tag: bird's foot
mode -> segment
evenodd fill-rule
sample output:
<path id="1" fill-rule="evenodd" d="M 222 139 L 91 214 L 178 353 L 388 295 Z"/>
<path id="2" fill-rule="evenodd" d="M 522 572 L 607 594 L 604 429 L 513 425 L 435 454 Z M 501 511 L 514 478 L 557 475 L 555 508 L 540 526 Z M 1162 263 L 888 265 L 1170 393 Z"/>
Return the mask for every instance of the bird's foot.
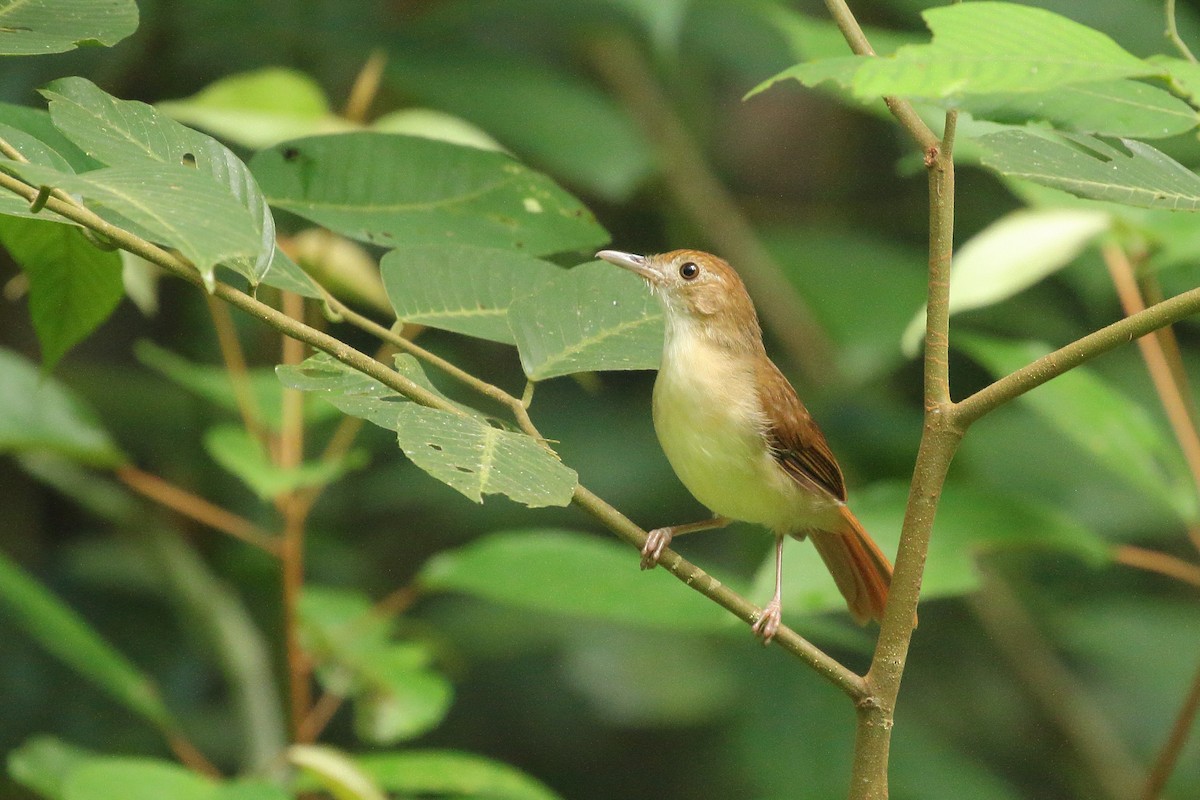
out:
<path id="1" fill-rule="evenodd" d="M 770 643 L 780 627 L 781 621 L 781 604 L 778 599 L 773 599 L 764 609 L 752 628 L 753 633 L 761 639 L 764 646 Z"/>
<path id="2" fill-rule="evenodd" d="M 674 531 L 669 527 L 652 529 L 648 534 L 641 552 L 641 569 L 646 570 L 654 568 L 661 557 L 663 552 L 669 545 L 672 539 Z"/>

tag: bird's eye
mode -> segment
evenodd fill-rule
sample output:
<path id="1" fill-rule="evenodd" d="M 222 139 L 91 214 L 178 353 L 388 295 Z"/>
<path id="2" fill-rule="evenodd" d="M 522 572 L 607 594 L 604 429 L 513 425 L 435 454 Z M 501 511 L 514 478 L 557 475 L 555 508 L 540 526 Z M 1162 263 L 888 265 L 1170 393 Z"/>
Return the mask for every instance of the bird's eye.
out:
<path id="1" fill-rule="evenodd" d="M 689 281 L 695 279 L 699 274 L 700 270 L 697 264 L 690 261 L 682 264 L 679 269 L 679 275 L 684 279 Z"/>

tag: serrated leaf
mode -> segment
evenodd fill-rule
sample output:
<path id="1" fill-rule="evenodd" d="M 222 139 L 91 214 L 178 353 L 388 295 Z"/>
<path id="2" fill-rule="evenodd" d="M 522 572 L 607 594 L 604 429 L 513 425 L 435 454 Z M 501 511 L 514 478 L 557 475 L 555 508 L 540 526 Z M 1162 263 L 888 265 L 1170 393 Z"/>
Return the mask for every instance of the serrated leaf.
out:
<path id="1" fill-rule="evenodd" d="M 385 795 L 368 774 L 363 771 L 348 755 L 331 747 L 316 745 L 292 745 L 287 752 L 288 760 L 305 771 L 336 800 L 387 800 Z"/>
<path id="2" fill-rule="evenodd" d="M 358 756 L 355 760 L 360 769 L 372 778 L 381 789 L 404 796 L 438 795 L 487 798 L 491 800 L 559 800 L 559 796 L 538 781 L 509 765 L 476 755 L 446 750 L 407 750 L 402 752 L 376 753 Z"/>
<path id="3" fill-rule="evenodd" d="M 528 295 L 514 301 L 509 310 L 509 323 L 518 346 L 524 371 L 532 381 L 583 371 L 641 369 L 656 369 L 660 362 L 664 334 L 662 310 L 642 280 L 632 274 L 602 262 L 593 262 L 572 269 Z"/>
<path id="4" fill-rule="evenodd" d="M 75 227 L 37 219 L 0 218 L 0 243 L 20 266 L 29 280 L 29 309 L 42 350 L 44 369 L 51 370 L 69 349 L 86 337 L 110 316 L 124 294 L 121 257 L 116 253 L 98 249 Z"/>
<path id="5" fill-rule="evenodd" d="M 733 619 L 718 607 L 692 591 L 681 591 L 675 580 L 661 571 L 642 572 L 637 569 L 637 553 L 612 541 L 570 531 L 549 529 L 492 533 L 460 548 L 440 553 L 425 564 L 418 579 L 429 590 L 459 592 L 520 608 L 657 629 L 712 631 L 728 627 Z"/>
<path id="6" fill-rule="evenodd" d="M 508 322 L 508 309 L 515 298 L 532 291 L 562 274 L 563 270 L 552 264 L 512 251 L 466 245 L 403 245 L 384 255 L 380 265 L 383 282 L 398 319 L 504 343 L 516 344 Z"/>
<path id="7" fill-rule="evenodd" d="M 0 552 L 0 604 L 6 608 L 6 616 L 17 627 L 24 631 L 49 653 L 102 689 L 129 710 L 158 727 L 173 727 L 172 718 L 151 681 L 105 640 L 74 611 L 22 570 L 4 554 Z"/>
<path id="8" fill-rule="evenodd" d="M 126 458 L 90 410 L 84 406 L 61 384 L 51 377 L 42 375 L 34 365 L 9 350 L 0 347 L 0 406 L 4 411 L 0 416 L 0 452 L 19 453 L 30 451 L 51 451 L 80 462 L 101 467 L 115 467 L 125 462 Z"/>
<path id="9" fill-rule="evenodd" d="M 309 461 L 290 468 L 282 467 L 271 461 L 261 442 L 239 425 L 220 425 L 209 429 L 204 438 L 205 448 L 214 461 L 239 479 L 261 499 L 268 500 L 294 490 L 325 485 L 341 477 L 349 471 L 362 467 L 367 460 L 364 451 L 351 451 L 341 458 L 334 460 Z"/>
<path id="10" fill-rule="evenodd" d="M 250 164 L 270 203 L 352 238 L 389 247 L 404 243 L 461 243 L 517 249 L 535 256 L 601 245 L 608 238 L 587 209 L 550 180 L 502 154 L 415 137 L 364 132 L 292 140 L 256 154 Z"/>
<path id="11" fill-rule="evenodd" d="M 104 3 L 93 0 L 10 0 L 0 7 L 0 55 L 32 55 L 65 52 L 82 46 L 95 45 L 111 46 L 132 34 L 138 27 L 138 9 L 134 0 L 108 0 Z"/>
<path id="12" fill-rule="evenodd" d="M 1195 501 L 1179 451 L 1145 408 L 1114 389 L 1087 367 L 1077 367 L 1019 397 L 1020 401 L 1049 422 L 1085 452 L 1092 461 L 1103 465 L 1138 489 L 1163 500 L 1185 520 L 1191 518 L 1195 510 Z M 1011 373 L 1049 352 L 1049 348 L 1039 343 L 1009 341 L 973 336 L 958 336 L 953 342 L 997 376 Z"/>
<path id="13" fill-rule="evenodd" d="M 1128 139 L 1119 140 L 1124 150 L 1096 138 L 1082 135 L 1044 135 L 1025 130 L 1007 130 L 982 136 L 977 141 L 988 151 L 982 158 L 984 164 L 1009 177 L 1025 179 L 1079 196 L 1139 207 L 1193 211 L 1200 209 L 1200 177 L 1166 155 L 1147 144 Z"/>
<path id="14" fill-rule="evenodd" d="M 476 502 L 481 502 L 484 494 L 503 494 L 530 507 L 565 506 L 571 502 L 577 482 L 577 473 L 561 463 L 557 455 L 526 434 L 497 429 L 479 420 L 409 403 L 398 408 L 396 427 L 400 447 L 414 464 Z"/>
<path id="15" fill-rule="evenodd" d="M 49 102 L 49 110 L 56 127 L 90 156 L 109 166 L 135 166 L 150 161 L 172 166 L 186 164 L 224 188 L 248 212 L 258 236 L 259 246 L 252 254 L 232 256 L 225 264 L 256 285 L 270 274 L 275 253 L 275 225 L 267 203 L 247 166 L 229 149 L 211 137 L 183 126 L 145 103 L 116 99 L 83 78 L 71 77 L 53 82 L 41 91 Z M 319 296 L 310 284 L 305 295 Z"/>
<path id="16" fill-rule="evenodd" d="M 75 175 L 36 165 L 2 161 L 0 168 L 36 185 L 49 186 L 84 196 L 89 207 L 115 224 L 126 227 L 154 241 L 177 249 L 211 282 L 215 265 L 239 258 L 254 259 L 260 252 L 261 236 L 250 213 L 223 187 L 191 168 L 163 164 L 129 167 L 110 167 Z"/>
<path id="17" fill-rule="evenodd" d="M 1200 120 L 1195 109 L 1165 90 L 1135 80 L 1120 80 L 1094 83 L 1083 83 L 1035 93 L 1021 92 L 973 95 L 962 99 L 958 106 L 976 118 L 1007 124 L 1022 124 L 1033 121 L 1045 121 L 1062 130 L 1122 137 L 1147 138 L 1163 138 L 1182 134 L 1194 128 Z"/>
<path id="18" fill-rule="evenodd" d="M 1012 212 L 993 223 L 963 245 L 955 255 L 952 266 L 949 310 L 952 314 L 997 303 L 1031 286 L 1073 261 L 1090 242 L 1110 228 L 1113 219 L 1106 212 L 1080 209 L 1050 208 Z M 902 349 L 910 358 L 918 352 L 925 329 L 926 317 L 924 308 L 914 316 L 902 338 Z"/>

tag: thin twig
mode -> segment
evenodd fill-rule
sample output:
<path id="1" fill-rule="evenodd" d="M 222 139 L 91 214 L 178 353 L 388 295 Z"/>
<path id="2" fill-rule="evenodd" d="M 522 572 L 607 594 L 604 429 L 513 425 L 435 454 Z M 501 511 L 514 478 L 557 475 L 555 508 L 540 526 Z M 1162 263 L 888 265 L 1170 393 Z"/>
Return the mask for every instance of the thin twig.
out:
<path id="1" fill-rule="evenodd" d="M 785 272 L 765 246 L 726 187 L 715 174 L 690 132 L 672 109 L 672 101 L 660 87 L 638 47 L 627 37 L 615 36 L 596 43 L 589 52 L 597 70 L 616 93 L 658 153 L 663 179 L 674 200 L 718 252 L 734 263 L 754 296 L 765 326 L 778 341 L 790 361 L 800 368 L 807 380 L 818 386 L 837 383 L 837 360 L 833 358 L 834 346 L 806 302 L 786 277 Z"/>
<path id="2" fill-rule="evenodd" d="M 1160 574 L 1200 588 L 1200 566 L 1167 554 L 1130 545 L 1120 545 L 1112 548 L 1112 556 L 1115 561 L 1124 565 Z"/>
<path id="3" fill-rule="evenodd" d="M 280 553 L 280 544 L 278 539 L 247 520 L 157 476 L 130 465 L 122 465 L 115 470 L 116 477 L 127 486 L 143 496 L 213 529 L 218 530 L 277 557 Z"/>
<path id="4" fill-rule="evenodd" d="M 350 121 L 361 123 L 366 121 L 372 104 L 376 98 L 387 59 L 386 51 L 376 49 L 372 52 L 354 80 L 342 116 Z"/>
<path id="5" fill-rule="evenodd" d="M 1171 330 L 1168 325 L 1153 333 L 1139 337 L 1137 342 L 1151 379 L 1191 474 L 1196 494 L 1200 497 L 1200 438 L 1179 381 L 1179 375 L 1171 366 L 1159 332 Z M 1123 248 L 1111 241 L 1102 246 L 1101 251 L 1125 314 L 1129 316 L 1145 311 L 1146 305 L 1138 286 L 1134 268 Z M 1194 545 L 1200 550 L 1200 539 L 1194 528 L 1190 528 Z"/>
<path id="6" fill-rule="evenodd" d="M 168 746 L 181 763 L 193 771 L 211 778 L 219 779 L 223 777 L 219 769 L 181 732 L 177 730 L 166 730 L 164 733 Z"/>
<path id="7" fill-rule="evenodd" d="M 1178 31 L 1176 19 L 1176 0 L 1166 0 L 1165 8 L 1166 20 L 1166 28 L 1165 35 L 1187 61 L 1197 64 L 1197 59 L 1180 35 Z"/>
<path id="8" fill-rule="evenodd" d="M 1187 695 L 1173 724 L 1167 739 L 1150 769 L 1140 796 L 1141 800 L 1158 800 L 1170 776 L 1174 770 L 1200 710 L 1200 669 L 1198 669 Z"/>
<path id="9" fill-rule="evenodd" d="M 246 431 L 266 448 L 269 443 L 261 424 L 259 411 L 250 380 L 246 361 L 233 319 L 226 304 L 219 303 L 210 295 L 206 295 L 207 304 L 217 337 L 219 347 L 234 393 L 235 400 Z"/>

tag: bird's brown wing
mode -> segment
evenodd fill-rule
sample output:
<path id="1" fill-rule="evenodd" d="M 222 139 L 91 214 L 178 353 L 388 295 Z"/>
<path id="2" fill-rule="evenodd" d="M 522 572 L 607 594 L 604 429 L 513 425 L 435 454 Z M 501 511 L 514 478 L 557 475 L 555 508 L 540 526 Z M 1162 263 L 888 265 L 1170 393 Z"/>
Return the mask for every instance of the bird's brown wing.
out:
<path id="1" fill-rule="evenodd" d="M 776 461 L 801 484 L 829 494 L 841 501 L 846 501 L 846 490 L 842 473 L 823 435 L 787 380 L 773 363 L 766 359 L 760 359 L 755 382 L 759 388 L 763 404 L 769 411 L 766 435 Z"/>

